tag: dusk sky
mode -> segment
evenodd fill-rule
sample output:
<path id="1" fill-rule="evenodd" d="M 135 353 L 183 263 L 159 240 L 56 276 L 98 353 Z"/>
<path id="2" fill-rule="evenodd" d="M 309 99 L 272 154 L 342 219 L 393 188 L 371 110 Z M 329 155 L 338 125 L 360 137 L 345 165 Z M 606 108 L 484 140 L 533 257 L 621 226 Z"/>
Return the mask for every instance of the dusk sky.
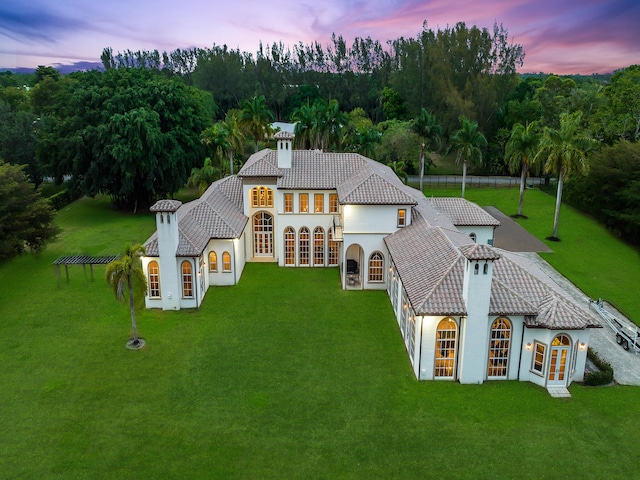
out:
<path id="1" fill-rule="evenodd" d="M 333 32 L 343 35 L 349 45 L 355 37 L 369 37 L 382 41 L 419 35 L 424 19 L 433 30 L 464 21 L 468 25 L 491 28 L 495 22 L 504 24 L 513 42 L 523 44 L 526 55 L 521 72 L 572 73 L 605 73 L 640 62 L 640 0 L 457 0 L 299 0 L 243 0 L 222 2 L 218 0 L 145 0 L 44 0 L 14 1 L 0 2 L 0 70 L 25 67 L 69 65 L 81 62 L 99 62 L 103 48 L 112 47 L 114 52 L 129 50 L 165 50 L 226 44 L 230 47 L 255 54 L 260 41 L 267 45 L 280 40 L 287 46 L 318 41 L 326 47 Z"/>

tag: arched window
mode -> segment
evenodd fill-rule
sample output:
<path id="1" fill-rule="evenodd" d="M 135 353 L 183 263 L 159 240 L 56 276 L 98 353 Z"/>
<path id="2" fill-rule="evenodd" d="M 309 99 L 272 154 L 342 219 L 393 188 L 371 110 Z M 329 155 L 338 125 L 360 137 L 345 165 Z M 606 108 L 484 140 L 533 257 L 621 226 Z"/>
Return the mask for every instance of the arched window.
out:
<path id="1" fill-rule="evenodd" d="M 483 267 L 483 273 L 484 275 L 488 274 L 488 268 L 489 266 L 487 262 L 486 261 Z"/>
<path id="2" fill-rule="evenodd" d="M 222 256 L 223 266 L 223 271 L 226 272 L 231 272 L 231 257 L 229 253 L 229 252 L 224 251 Z"/>
<path id="3" fill-rule="evenodd" d="M 183 261 L 181 267 L 182 277 L 183 297 L 193 297 L 193 283 L 192 266 L 189 261 Z"/>
<path id="4" fill-rule="evenodd" d="M 309 266 L 309 253 L 310 233 L 308 227 L 302 227 L 299 231 L 299 265 L 304 266 Z"/>
<path id="5" fill-rule="evenodd" d="M 284 237 L 285 259 L 285 265 L 295 265 L 295 230 L 290 226 L 285 229 Z"/>
<path id="6" fill-rule="evenodd" d="M 212 251 L 209 254 L 209 271 L 212 272 L 217 272 L 218 268 L 217 263 L 217 256 L 216 252 Z"/>
<path id="7" fill-rule="evenodd" d="M 566 377 L 567 361 L 571 344 L 571 340 L 566 334 L 560 334 L 553 339 L 551 345 L 551 350 L 549 362 L 549 367 L 548 384 L 566 385 Z"/>
<path id="8" fill-rule="evenodd" d="M 320 227 L 316 227 L 313 234 L 314 250 L 314 266 L 324 266 L 324 230 Z"/>
<path id="9" fill-rule="evenodd" d="M 383 282 L 384 278 L 383 276 L 384 268 L 384 257 L 381 252 L 375 251 L 369 258 L 369 282 Z"/>
<path id="10" fill-rule="evenodd" d="M 338 265 L 338 247 L 339 249 L 338 242 L 333 240 L 333 234 L 332 230 L 329 230 L 328 237 L 328 265 L 332 266 L 334 265 Z"/>
<path id="11" fill-rule="evenodd" d="M 473 240 L 474 244 L 476 241 L 476 237 L 477 239 L 475 232 L 474 234 L 473 232 L 469 234 L 469 237 Z"/>
<path id="12" fill-rule="evenodd" d="M 457 326 L 455 322 L 452 318 L 444 318 L 438 325 L 436 333 L 435 365 L 434 376 L 440 378 L 454 378 L 457 343 Z"/>
<path id="13" fill-rule="evenodd" d="M 490 337 L 488 368 L 487 376 L 490 378 L 495 378 L 497 377 L 506 378 L 508 365 L 511 333 L 511 324 L 507 318 L 497 318 L 491 326 Z"/>
<path id="14" fill-rule="evenodd" d="M 269 213 L 263 212 L 259 212 L 254 217 L 253 225 L 254 235 L 254 256 L 273 256 L 273 217 Z"/>
<path id="15" fill-rule="evenodd" d="M 273 190 L 269 188 L 265 187 L 256 187 L 251 190 L 252 206 L 257 208 L 258 207 L 273 207 Z"/>
<path id="16" fill-rule="evenodd" d="M 160 298 L 159 275 L 159 267 L 157 261 L 151 261 L 148 265 L 149 289 L 149 296 L 155 298 Z"/>

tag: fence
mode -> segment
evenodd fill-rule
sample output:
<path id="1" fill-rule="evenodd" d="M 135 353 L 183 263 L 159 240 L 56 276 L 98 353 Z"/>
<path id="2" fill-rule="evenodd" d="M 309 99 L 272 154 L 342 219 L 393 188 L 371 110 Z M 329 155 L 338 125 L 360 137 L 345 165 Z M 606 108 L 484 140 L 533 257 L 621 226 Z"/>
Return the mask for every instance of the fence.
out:
<path id="1" fill-rule="evenodd" d="M 520 178 L 507 176 L 466 176 L 466 186 L 507 187 L 518 187 L 520 184 Z M 429 175 L 424 177 L 423 181 L 424 185 L 430 186 L 435 188 L 442 187 L 461 186 L 462 182 L 462 176 L 456 175 Z M 533 177 L 529 177 L 526 183 L 528 188 L 542 187 L 554 184 L 556 178 Z M 419 176 L 409 176 L 409 182 L 413 185 L 419 184 Z"/>

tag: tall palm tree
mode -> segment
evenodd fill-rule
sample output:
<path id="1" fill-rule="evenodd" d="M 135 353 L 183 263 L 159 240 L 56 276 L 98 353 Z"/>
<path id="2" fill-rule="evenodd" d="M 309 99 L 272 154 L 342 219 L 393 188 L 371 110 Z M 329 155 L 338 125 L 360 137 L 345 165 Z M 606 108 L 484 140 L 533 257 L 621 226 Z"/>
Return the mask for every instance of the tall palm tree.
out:
<path id="1" fill-rule="evenodd" d="M 229 144 L 228 155 L 229 153 L 230 171 L 230 175 L 234 175 L 234 154 L 239 151 L 242 150 L 244 141 L 244 136 L 239 125 L 240 110 L 230 110 L 225 114 L 225 118 L 223 125 L 227 133 L 227 140 Z"/>
<path id="2" fill-rule="evenodd" d="M 382 134 L 373 127 L 368 127 L 363 125 L 357 129 L 353 139 L 355 151 L 360 154 L 369 158 L 372 158 L 375 150 L 375 144 L 380 143 Z"/>
<path id="3" fill-rule="evenodd" d="M 579 175 L 586 174 L 589 169 L 587 153 L 598 145 L 595 141 L 579 132 L 579 128 L 583 112 L 578 111 L 571 114 L 567 113 L 560 114 L 560 126 L 558 130 L 549 127 L 545 128 L 539 144 L 539 149 L 533 161 L 544 161 L 544 168 L 545 172 L 558 175 L 557 191 L 553 231 L 551 237 L 546 237 L 550 240 L 558 241 L 558 230 L 559 216 L 562 199 L 562 192 L 565 179 L 574 173 Z"/>
<path id="4" fill-rule="evenodd" d="M 451 146 L 457 153 L 456 164 L 463 160 L 462 199 L 465 195 L 467 165 L 469 161 L 480 166 L 482 162 L 482 148 L 487 147 L 487 141 L 483 134 L 479 131 L 477 122 L 472 122 L 464 116 L 460 116 L 460 120 L 461 128 L 453 133 L 450 139 Z"/>
<path id="5" fill-rule="evenodd" d="M 325 150 L 335 146 L 335 151 L 342 151 L 342 132 L 349 119 L 346 114 L 340 110 L 339 102 L 335 99 L 331 99 L 326 105 L 324 111 L 326 131 L 326 143 L 322 146 Z"/>
<path id="6" fill-rule="evenodd" d="M 316 122 L 316 113 L 314 107 L 313 107 L 307 103 L 302 105 L 294 110 L 291 115 L 291 119 L 295 124 L 294 130 L 295 140 L 299 148 L 306 149 L 314 148 L 313 135 L 314 129 Z"/>
<path id="7" fill-rule="evenodd" d="M 132 323 L 133 335 L 133 339 L 129 344 L 135 348 L 142 346 L 137 334 L 134 293 L 138 295 L 143 295 L 147 287 L 146 278 L 141 267 L 140 256 L 145 253 L 145 249 L 143 245 L 136 244 L 135 246 L 127 245 L 122 256 L 108 264 L 105 272 L 106 280 L 112 288 L 118 301 L 122 301 L 128 295 Z"/>
<path id="8" fill-rule="evenodd" d="M 532 122 L 524 126 L 520 123 L 513 124 L 511 135 L 505 149 L 505 160 L 512 173 L 520 172 L 521 176 L 520 183 L 520 189 L 519 204 L 517 216 L 524 217 L 523 212 L 523 201 L 527 175 L 538 149 L 538 145 L 540 138 L 536 122 Z"/>
<path id="9" fill-rule="evenodd" d="M 255 96 L 252 99 L 241 102 L 241 110 L 239 124 L 244 130 L 254 138 L 255 144 L 255 151 L 257 153 L 259 141 L 264 140 L 271 132 L 271 124 L 274 120 L 274 116 L 267 106 L 264 94 L 259 97 Z"/>
<path id="10" fill-rule="evenodd" d="M 435 115 L 431 114 L 423 107 L 420 114 L 412 121 L 411 128 L 421 139 L 420 172 L 420 191 L 423 191 L 423 180 L 425 168 L 425 148 L 429 152 L 435 148 L 439 148 L 441 143 L 441 136 L 443 132 L 442 127 L 437 123 Z"/>

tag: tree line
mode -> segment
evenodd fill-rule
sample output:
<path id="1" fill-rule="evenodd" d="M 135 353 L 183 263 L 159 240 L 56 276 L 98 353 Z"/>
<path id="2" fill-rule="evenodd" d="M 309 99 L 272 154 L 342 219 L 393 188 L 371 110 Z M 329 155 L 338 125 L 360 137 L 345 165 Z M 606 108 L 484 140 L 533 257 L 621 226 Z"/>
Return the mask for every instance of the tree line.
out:
<path id="1" fill-rule="evenodd" d="M 612 150 L 595 148 L 600 144 L 615 148 L 635 148 L 640 130 L 640 66 L 631 66 L 610 76 L 570 77 L 543 74 L 520 76 L 516 72 L 524 57 L 522 46 L 509 42 L 506 29 L 500 25 L 484 30 L 461 23 L 435 31 L 425 24 L 416 38 L 398 38 L 382 44 L 370 38 L 356 38 L 349 47 L 341 35 L 333 35 L 329 45 L 309 44 L 260 46 L 255 55 L 221 46 L 159 53 L 147 51 L 115 53 L 107 47 L 101 56 L 105 71 L 77 72 L 63 77 L 52 67 L 39 67 L 32 77 L 0 73 L 0 157 L 11 164 L 24 165 L 30 181 L 36 185 L 45 177 L 69 180 L 70 187 L 85 195 L 108 194 L 119 208 L 146 208 L 158 197 L 171 196 L 187 182 L 203 188 L 218 177 L 235 173 L 251 153 L 268 144 L 273 120 L 296 122 L 296 147 L 360 153 L 390 166 L 402 178 L 430 170 L 434 152 L 452 155 L 466 173 L 468 166 L 497 174 L 521 174 L 521 197 L 518 213 L 523 216 L 524 183 L 529 172 L 560 177 L 567 190 L 567 198 L 589 209 L 588 165 L 607 155 L 615 156 Z M 597 210 L 606 224 L 629 237 L 629 220 L 640 216 L 634 191 L 615 195 L 617 204 Z M 571 141 L 584 138 L 598 141 L 581 144 L 580 154 L 566 164 L 553 160 L 557 135 Z M 608 182 L 611 168 L 598 169 L 601 184 Z"/>

